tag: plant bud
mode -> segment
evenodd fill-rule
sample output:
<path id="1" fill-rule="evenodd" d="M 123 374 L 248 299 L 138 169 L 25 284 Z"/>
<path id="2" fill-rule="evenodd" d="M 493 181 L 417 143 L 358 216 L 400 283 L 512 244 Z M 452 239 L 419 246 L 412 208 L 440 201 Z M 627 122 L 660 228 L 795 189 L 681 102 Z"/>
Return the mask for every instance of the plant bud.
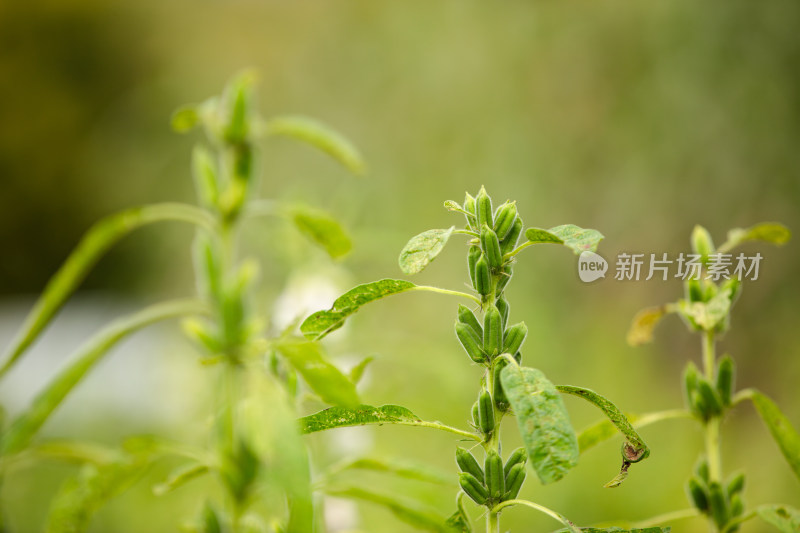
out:
<path id="1" fill-rule="evenodd" d="M 514 250 L 516 247 L 523 228 L 523 222 L 521 218 L 517 217 L 509 232 L 505 237 L 501 239 L 501 253 L 506 254 Z"/>
<path id="2" fill-rule="evenodd" d="M 715 249 L 709 232 L 703 227 L 699 225 L 696 225 L 693 230 L 691 238 L 691 243 L 693 252 L 701 256 L 701 263 L 708 263 L 708 256 L 714 253 Z"/>
<path id="3" fill-rule="evenodd" d="M 510 305 L 502 294 L 496 299 L 495 305 L 501 313 L 503 327 L 505 328 L 510 311 Z"/>
<path id="4" fill-rule="evenodd" d="M 467 450 L 458 446 L 456 453 L 456 458 L 457 464 L 462 472 L 468 473 L 472 475 L 477 479 L 483 479 L 484 475 L 483 470 L 473 455 Z"/>
<path id="5" fill-rule="evenodd" d="M 483 336 L 483 329 L 478 320 L 472 311 L 467 307 L 459 303 L 458 312 L 458 321 L 469 326 L 474 330 L 480 340 Z"/>
<path id="6" fill-rule="evenodd" d="M 490 450 L 486 456 L 484 467 L 485 475 L 485 480 L 489 495 L 494 501 L 499 501 L 505 493 L 505 478 L 502 459 L 496 451 Z"/>
<path id="7" fill-rule="evenodd" d="M 486 192 L 484 187 L 481 188 L 475 200 L 476 204 L 477 228 L 479 230 L 485 225 L 489 227 L 493 227 L 492 208 L 492 204 L 491 199 Z"/>
<path id="8" fill-rule="evenodd" d="M 475 281 L 474 286 L 478 293 L 485 297 L 490 294 L 492 289 L 491 284 L 491 277 L 488 263 L 485 255 L 481 254 L 475 266 Z"/>
<path id="9" fill-rule="evenodd" d="M 503 264 L 503 259 L 498 238 L 494 231 L 489 227 L 485 225 L 481 227 L 481 233 L 480 237 L 481 245 L 487 258 L 490 267 L 493 271 L 497 271 L 501 269 Z"/>
<path id="10" fill-rule="evenodd" d="M 494 227 L 495 232 L 500 240 L 504 239 L 510 232 L 513 227 L 517 217 L 517 210 L 515 202 L 506 202 L 498 208 L 495 214 Z"/>
<path id="11" fill-rule="evenodd" d="M 465 201 L 464 199 L 463 209 L 473 216 L 465 215 L 468 228 L 477 229 L 479 228 L 477 223 L 476 210 L 476 199 L 467 192 L 465 195 Z"/>
<path id="12" fill-rule="evenodd" d="M 695 478 L 693 477 L 689 479 L 687 486 L 687 492 L 692 503 L 699 511 L 704 513 L 708 511 L 709 507 L 708 496 L 703 485 Z"/>
<path id="13" fill-rule="evenodd" d="M 482 252 L 479 246 L 470 246 L 468 253 L 468 265 L 470 277 L 473 287 L 477 289 L 476 274 L 476 266 L 478 261 L 482 254 Z"/>
<path id="14" fill-rule="evenodd" d="M 721 285 L 720 290 L 730 289 L 730 294 L 729 298 L 732 305 L 736 301 L 740 293 L 741 289 L 741 281 L 736 277 L 732 277 L 727 280 Z"/>
<path id="15" fill-rule="evenodd" d="M 503 346 L 503 353 L 514 354 L 518 352 L 526 337 L 528 332 L 527 325 L 523 322 L 514 325 L 505 331 L 505 338 Z"/>
<path id="16" fill-rule="evenodd" d="M 503 333 L 502 322 L 502 318 L 497 308 L 492 304 L 486 311 L 484 317 L 484 325 L 483 346 L 485 351 L 490 357 L 498 355 L 502 347 L 502 339 Z"/>
<path id="17" fill-rule="evenodd" d="M 698 380 L 696 389 L 702 399 L 702 404 L 705 409 L 703 413 L 703 419 L 707 420 L 722 413 L 722 402 L 717 392 L 707 380 L 701 377 Z"/>
<path id="18" fill-rule="evenodd" d="M 459 476 L 459 483 L 462 489 L 473 501 L 479 505 L 484 505 L 488 499 L 488 490 L 471 474 L 462 472 Z"/>
<path id="19" fill-rule="evenodd" d="M 729 520 L 729 514 L 728 503 L 722 487 L 719 482 L 710 482 L 708 490 L 708 499 L 710 514 L 719 529 L 722 530 Z"/>
<path id="20" fill-rule="evenodd" d="M 691 303 L 702 302 L 703 300 L 703 290 L 699 280 L 693 278 L 689 278 L 685 283 L 685 289 L 686 297 Z"/>
<path id="21" fill-rule="evenodd" d="M 704 458 L 700 458 L 697 462 L 694 467 L 694 471 L 698 478 L 707 483 L 709 482 L 709 468 L 708 461 Z"/>
<path id="22" fill-rule="evenodd" d="M 502 370 L 509 363 L 504 359 L 498 359 L 493 366 L 493 388 L 495 405 L 500 412 L 505 412 L 510 408 L 510 404 L 503 389 L 500 377 Z"/>
<path id="23" fill-rule="evenodd" d="M 512 268 L 511 264 L 506 264 L 503 268 L 498 274 L 498 278 L 496 288 L 496 294 L 502 294 L 506 286 L 511 279 L 512 275 Z"/>
<path id="24" fill-rule="evenodd" d="M 477 402 L 473 403 L 472 410 L 472 417 L 474 425 L 476 428 L 480 427 L 479 410 L 479 401 L 475 401 Z"/>
<path id="25" fill-rule="evenodd" d="M 478 404 L 478 411 L 479 427 L 484 435 L 488 435 L 491 434 L 495 426 L 494 409 L 492 398 L 488 391 L 484 390 L 479 397 Z"/>
<path id="26" fill-rule="evenodd" d="M 743 490 L 745 485 L 745 474 L 740 472 L 734 475 L 730 480 L 727 485 L 726 490 L 729 497 L 732 497 Z"/>
<path id="27" fill-rule="evenodd" d="M 485 356 L 482 349 L 480 338 L 471 326 L 457 321 L 455 327 L 456 334 L 462 346 L 473 361 L 479 363 L 485 361 Z"/>
<path id="28" fill-rule="evenodd" d="M 506 477 L 505 484 L 506 491 L 503 498 L 505 500 L 515 499 L 519 493 L 526 476 L 525 464 L 515 464 L 509 471 Z"/>
<path id="29" fill-rule="evenodd" d="M 515 450 L 509 457 L 504 468 L 504 472 L 508 480 L 511 469 L 515 466 L 520 464 L 524 466 L 527 461 L 527 453 L 524 447 L 520 447 Z"/>
<path id="30" fill-rule="evenodd" d="M 744 510 L 744 504 L 742 495 L 739 493 L 733 495 L 730 499 L 730 514 L 732 518 L 738 517 L 743 514 Z M 738 525 L 731 528 L 725 530 L 732 533 L 738 530 Z"/>
<path id="31" fill-rule="evenodd" d="M 725 406 L 730 406 L 733 393 L 735 380 L 735 365 L 733 360 L 729 355 L 725 355 L 720 359 L 717 370 L 716 388 L 722 404 Z"/>
<path id="32" fill-rule="evenodd" d="M 699 371 L 695 364 L 691 361 L 689 361 L 684 371 L 683 378 L 684 376 L 684 393 L 687 406 L 691 407 L 692 394 L 695 390 L 697 386 L 697 382 L 700 376 Z"/>

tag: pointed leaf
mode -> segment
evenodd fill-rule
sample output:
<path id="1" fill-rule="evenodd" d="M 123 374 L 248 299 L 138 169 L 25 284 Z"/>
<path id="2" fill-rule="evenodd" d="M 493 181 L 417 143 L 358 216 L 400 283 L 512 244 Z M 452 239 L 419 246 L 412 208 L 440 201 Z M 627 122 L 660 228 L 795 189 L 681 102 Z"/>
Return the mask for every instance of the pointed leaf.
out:
<path id="1" fill-rule="evenodd" d="M 795 533 L 800 530 L 800 511 L 791 507 L 784 505 L 762 505 L 757 508 L 756 511 L 760 518 L 769 524 L 774 526 L 783 533 Z"/>
<path id="2" fill-rule="evenodd" d="M 560 479 L 577 464 L 579 453 L 578 443 L 562 399 L 554 385 L 537 369 L 522 367 L 515 364 L 509 364 L 501 371 L 501 383 L 516 416 L 519 430 L 528 453 L 529 462 L 544 485 Z"/>
<path id="3" fill-rule="evenodd" d="M 562 244 L 570 248 L 578 255 L 585 251 L 595 252 L 600 242 L 604 237 L 599 231 L 592 229 L 584 229 L 572 224 L 567 224 L 551 228 L 547 230 L 536 228 L 529 228 L 525 233 L 526 238 L 533 243 L 543 243 Z"/>
<path id="4" fill-rule="evenodd" d="M 731 303 L 731 289 L 727 288 L 720 291 L 707 302 L 696 302 L 692 303 L 683 299 L 679 301 L 679 312 L 703 329 L 707 331 L 713 330 L 718 324 L 724 320 L 730 311 Z"/>
<path id="5" fill-rule="evenodd" d="M 399 264 L 401 269 L 404 273 L 409 275 L 419 273 L 431 262 L 435 259 L 442 250 L 452 234 L 455 228 L 454 226 L 447 229 L 434 229 L 426 231 L 412 238 L 404 247 L 399 257 Z"/>
<path id="6" fill-rule="evenodd" d="M 395 405 L 387 405 L 376 407 L 365 405 L 361 405 L 356 408 L 332 407 L 300 419 L 300 432 L 306 434 L 335 428 L 368 425 L 397 424 L 406 425 L 415 425 L 422 420 L 409 410 L 403 407 Z"/>
<path id="7" fill-rule="evenodd" d="M 579 531 L 583 533 L 671 533 L 671 527 L 653 527 L 626 529 L 617 527 L 601 528 L 587 527 L 585 528 L 579 528 Z M 568 533 L 568 529 L 561 529 L 554 533 Z"/>
<path id="8" fill-rule="evenodd" d="M 152 490 L 155 495 L 160 496 L 168 493 L 178 488 L 188 482 L 209 472 L 209 467 L 204 464 L 196 462 L 192 462 L 187 464 L 182 465 L 169 474 L 169 476 L 162 482 L 154 486 Z"/>
<path id="9" fill-rule="evenodd" d="M 299 230 L 311 240 L 322 247 L 332 258 L 337 259 L 346 255 L 352 249 L 352 241 L 339 222 L 325 212 L 305 206 L 294 206 L 288 210 L 291 220 Z"/>
<path id="10" fill-rule="evenodd" d="M 352 368 L 349 373 L 349 379 L 356 385 L 360 382 L 366 370 L 367 366 L 373 362 L 375 358 L 374 356 L 367 356 Z"/>
<path id="11" fill-rule="evenodd" d="M 309 339 L 318 340 L 342 326 L 347 318 L 358 310 L 361 306 L 384 297 L 414 289 L 417 285 L 404 280 L 385 279 L 357 286 L 336 299 L 331 309 L 314 313 L 305 320 L 300 328 L 305 337 Z"/>
<path id="12" fill-rule="evenodd" d="M 728 251 L 748 241 L 761 241 L 774 244 L 779 246 L 784 244 L 790 240 L 791 236 L 790 230 L 781 224 L 772 222 L 767 222 L 754 225 L 748 228 L 736 228 L 729 231 L 727 241 L 720 248 L 721 251 Z"/>
<path id="13" fill-rule="evenodd" d="M 355 175 L 363 175 L 366 166 L 361 155 L 352 143 L 339 133 L 319 121 L 304 116 L 285 116 L 272 119 L 266 123 L 267 132 L 274 135 L 279 135 L 295 139 L 308 144 L 331 156 Z"/>
<path id="14" fill-rule="evenodd" d="M 435 469 L 427 465 L 417 464 L 405 461 L 400 461 L 384 458 L 365 457 L 347 461 L 335 466 L 328 472 L 328 477 L 349 470 L 364 470 L 385 473 L 408 479 L 443 485 L 455 485 L 453 476 Z"/>
<path id="15" fill-rule="evenodd" d="M 354 384 L 329 361 L 323 352 L 320 344 L 310 341 L 284 340 L 277 345 L 277 349 L 303 378 L 313 391 L 319 395 L 325 402 L 337 405 L 352 407 L 359 405 L 359 400 Z"/>
<path id="16" fill-rule="evenodd" d="M 675 312 L 674 305 L 661 305 L 663 306 L 650 307 L 643 309 L 637 313 L 633 320 L 627 335 L 627 341 L 629 345 L 636 346 L 651 342 L 653 339 L 653 333 L 655 328 L 662 318 L 668 313 Z"/>
<path id="17" fill-rule="evenodd" d="M 188 132 L 194 128 L 199 124 L 201 119 L 196 106 L 194 105 L 187 105 L 179 108 L 173 112 L 171 119 L 171 126 L 174 131 L 180 133 Z"/>
<path id="18" fill-rule="evenodd" d="M 800 436 L 791 423 L 772 400 L 758 391 L 752 390 L 747 393 L 753 404 L 796 476 L 800 479 Z"/>
<path id="19" fill-rule="evenodd" d="M 452 533 L 452 529 L 445 525 L 445 519 L 439 516 L 432 510 L 417 502 L 401 499 L 395 494 L 382 494 L 372 489 L 368 490 L 357 487 L 338 489 L 325 489 L 327 494 L 338 497 L 361 500 L 380 505 L 390 510 L 397 518 L 414 527 L 427 531 L 447 533 Z"/>

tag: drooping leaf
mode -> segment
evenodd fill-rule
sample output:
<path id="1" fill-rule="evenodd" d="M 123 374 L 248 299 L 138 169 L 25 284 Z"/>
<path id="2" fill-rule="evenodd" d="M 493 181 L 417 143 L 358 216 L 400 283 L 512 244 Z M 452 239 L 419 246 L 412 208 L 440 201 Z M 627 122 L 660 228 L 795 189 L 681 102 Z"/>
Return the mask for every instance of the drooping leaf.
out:
<path id="1" fill-rule="evenodd" d="M 790 230 L 780 223 L 768 222 L 754 225 L 748 228 L 736 228 L 729 231 L 727 241 L 720 248 L 720 250 L 728 251 L 748 241 L 761 241 L 770 243 L 781 246 L 790 240 L 791 236 Z"/>
<path id="2" fill-rule="evenodd" d="M 731 304 L 731 289 L 727 288 L 720 291 L 707 302 L 695 302 L 691 303 L 686 300 L 680 300 L 678 309 L 681 314 L 701 328 L 707 331 L 713 330 L 719 324 L 724 321 L 730 310 Z"/>
<path id="3" fill-rule="evenodd" d="M 374 282 L 358 285 L 335 300 L 331 309 L 317 312 L 309 316 L 300 327 L 302 333 L 309 339 L 318 340 L 342 326 L 347 318 L 358 310 L 361 306 L 384 297 L 414 289 L 417 285 L 404 280 L 385 279 Z"/>
<path id="4" fill-rule="evenodd" d="M 354 407 L 360 404 L 354 384 L 337 368 L 329 361 L 323 352 L 320 344 L 312 341 L 288 340 L 278 342 L 277 349 L 303 378 L 313 391 L 321 397 L 324 402 L 347 407 Z"/>
<path id="5" fill-rule="evenodd" d="M 784 505 L 763 505 L 756 508 L 756 512 L 761 519 L 773 526 L 783 533 L 795 533 L 800 531 L 800 510 Z"/>
<path id="6" fill-rule="evenodd" d="M 349 236 L 339 222 L 326 212 L 306 206 L 296 205 L 287 211 L 296 228 L 314 242 L 319 245 L 334 259 L 338 259 L 346 255 L 352 248 L 352 242 Z"/>
<path id="7" fill-rule="evenodd" d="M 409 410 L 403 407 L 395 405 L 386 405 L 378 407 L 366 405 L 361 405 L 356 408 L 332 407 L 311 415 L 306 416 L 300 419 L 300 432 L 306 434 L 341 427 L 390 424 L 415 425 L 422 420 Z"/>
<path id="8" fill-rule="evenodd" d="M 581 454 L 594 446 L 615 436 L 618 432 L 617 428 L 608 419 L 604 419 L 580 431 L 578 435 L 578 440 Z M 665 420 L 681 418 L 689 419 L 693 418 L 690 412 L 682 409 L 670 410 L 647 413 L 640 415 L 627 413 L 625 416 L 634 428 L 641 428 L 660 421 Z"/>
<path id="9" fill-rule="evenodd" d="M 152 490 L 155 495 L 160 496 L 168 493 L 178 488 L 188 482 L 207 473 L 209 469 L 208 465 L 196 462 L 193 462 L 182 465 L 170 473 L 168 477 L 162 482 L 154 486 Z"/>
<path id="10" fill-rule="evenodd" d="M 570 248 L 578 255 L 585 251 L 595 252 L 600 242 L 604 237 L 599 231 L 592 229 L 584 229 L 572 224 L 557 226 L 546 230 L 538 228 L 529 228 L 525 233 L 526 238 L 533 243 L 543 243 L 562 244 Z"/>
<path id="11" fill-rule="evenodd" d="M 271 119 L 266 124 L 267 133 L 288 137 L 309 144 L 330 156 L 356 175 L 361 175 L 365 172 L 366 166 L 361 155 L 352 143 L 339 133 L 319 121 L 303 116 L 284 116 Z"/>
<path id="12" fill-rule="evenodd" d="M 748 390 L 747 395 L 753 404 L 796 476 L 800 479 L 800 436 L 789 420 L 772 400 L 757 390 Z"/>
<path id="13" fill-rule="evenodd" d="M 427 465 L 417 464 L 405 461 L 398 461 L 385 458 L 363 457 L 346 461 L 331 468 L 328 473 L 329 477 L 350 470 L 363 470 L 391 474 L 398 477 L 443 485 L 454 485 L 454 476 L 437 470 Z"/>
<path id="14" fill-rule="evenodd" d="M 632 322 L 627 335 L 627 341 L 629 345 L 636 346 L 651 342 L 653 339 L 653 333 L 655 328 L 660 321 L 667 313 L 674 312 L 674 306 L 670 305 L 661 305 L 663 306 L 650 307 L 643 309 L 637 313 Z"/>
<path id="15" fill-rule="evenodd" d="M 453 232 L 455 228 L 454 226 L 447 229 L 434 229 L 426 231 L 413 237 L 405 246 L 401 252 L 399 258 L 399 264 L 402 271 L 406 274 L 415 274 L 421 272 L 428 264 L 434 260 L 443 249 Z"/>
<path id="16" fill-rule="evenodd" d="M 554 385 L 537 369 L 522 367 L 515 364 L 509 364 L 501 371 L 501 383 L 516 416 L 518 427 L 528 454 L 529 462 L 544 485 L 560 479 L 577 464 L 579 453 L 578 443 L 562 399 Z"/>
<path id="17" fill-rule="evenodd" d="M 369 364 L 373 362 L 375 358 L 374 356 L 368 356 L 363 359 L 350 370 L 349 374 L 349 378 L 353 383 L 357 385 L 363 377 L 365 371 Z"/>
<path id="18" fill-rule="evenodd" d="M 397 518 L 414 527 L 427 531 L 446 533 L 452 533 L 452 529 L 445 524 L 445 518 L 438 515 L 432 510 L 417 502 L 400 498 L 395 494 L 383 494 L 372 489 L 368 490 L 358 487 L 350 487 L 338 489 L 326 489 L 325 492 L 330 495 L 343 498 L 355 499 L 370 502 L 384 507 L 391 511 Z"/>
<path id="19" fill-rule="evenodd" d="M 457 499 L 457 510 L 449 517 L 445 523 L 446 526 L 449 527 L 452 533 L 472 533 L 473 530 L 468 516 L 463 505 L 463 500 L 464 496 L 463 492 L 459 492 Z"/>

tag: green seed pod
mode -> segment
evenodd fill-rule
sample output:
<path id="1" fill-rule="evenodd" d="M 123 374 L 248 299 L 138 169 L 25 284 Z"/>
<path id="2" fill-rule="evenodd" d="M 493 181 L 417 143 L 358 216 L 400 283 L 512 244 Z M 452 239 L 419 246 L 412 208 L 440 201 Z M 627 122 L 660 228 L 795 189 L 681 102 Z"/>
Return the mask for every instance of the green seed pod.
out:
<path id="1" fill-rule="evenodd" d="M 496 289 L 496 294 L 502 294 L 506 286 L 511 279 L 513 273 L 511 264 L 506 264 L 501 271 L 498 272 L 498 275 Z"/>
<path id="2" fill-rule="evenodd" d="M 519 364 L 521 364 L 522 356 L 521 352 L 517 352 L 514 356 L 515 361 Z"/>
<path id="3" fill-rule="evenodd" d="M 729 497 L 732 497 L 737 494 L 743 491 L 745 484 L 745 477 L 744 473 L 740 472 L 731 477 L 730 480 L 727 484 L 726 491 Z"/>
<path id="4" fill-rule="evenodd" d="M 491 199 L 486 192 L 484 187 L 481 188 L 475 200 L 476 204 L 477 228 L 480 229 L 485 225 L 489 227 L 493 227 L 492 210 L 492 204 Z"/>
<path id="5" fill-rule="evenodd" d="M 684 379 L 684 394 L 687 406 L 692 407 L 692 393 L 697 389 L 697 382 L 700 376 L 699 370 L 693 362 L 689 361 L 685 368 L 683 377 Z"/>
<path id="6" fill-rule="evenodd" d="M 495 501 L 499 501 L 505 493 L 505 478 L 502 459 L 496 451 L 490 450 L 486 456 L 484 467 L 485 475 L 485 481 L 490 497 Z"/>
<path id="7" fill-rule="evenodd" d="M 494 230 L 500 240 L 504 239 L 510 232 L 513 227 L 517 217 L 517 210 L 515 202 L 506 202 L 498 208 L 495 213 Z"/>
<path id="8" fill-rule="evenodd" d="M 730 499 L 730 514 L 732 518 L 738 517 L 743 514 L 744 510 L 744 504 L 743 499 L 741 494 L 738 493 L 733 495 Z M 738 526 L 733 527 L 726 530 L 727 531 L 734 532 L 738 530 Z"/>
<path id="9" fill-rule="evenodd" d="M 498 359 L 493 366 L 493 388 L 495 405 L 499 411 L 506 412 L 510 408 L 510 404 L 506 395 L 503 389 L 500 377 L 502 370 L 509 363 L 504 359 Z"/>
<path id="10" fill-rule="evenodd" d="M 468 253 L 468 266 L 470 277 L 473 287 L 477 289 L 476 274 L 476 265 L 482 254 L 482 252 L 479 246 L 473 245 L 475 246 L 470 246 Z"/>
<path id="11" fill-rule="evenodd" d="M 463 208 L 469 215 L 465 215 L 467 223 L 467 226 L 474 229 L 478 228 L 476 216 L 476 200 L 468 192 L 465 194 L 465 198 Z"/>
<path id="12" fill-rule="evenodd" d="M 473 405 L 471 410 L 473 422 L 475 427 L 480 427 L 479 408 L 479 403 L 477 400 Z"/>
<path id="13" fill-rule="evenodd" d="M 484 475 L 483 470 L 473 455 L 467 450 L 458 446 L 456 453 L 456 458 L 457 464 L 462 472 L 468 473 L 472 475 L 477 479 L 483 479 Z"/>
<path id="14" fill-rule="evenodd" d="M 717 370 L 716 388 L 723 406 L 730 406 L 732 398 L 735 380 L 735 365 L 733 359 L 727 354 L 720 359 Z"/>
<path id="15" fill-rule="evenodd" d="M 704 487 L 698 479 L 691 477 L 687 484 L 687 492 L 691 502 L 699 511 L 704 513 L 708 511 L 709 505 L 708 496 Z"/>
<path id="16" fill-rule="evenodd" d="M 462 346 L 473 361 L 478 363 L 483 362 L 486 358 L 481 346 L 481 340 L 471 326 L 457 321 L 455 327 L 456 334 Z"/>
<path id="17" fill-rule="evenodd" d="M 480 239 L 482 248 L 487 258 L 490 267 L 493 271 L 497 271 L 501 269 L 503 264 L 503 259 L 498 238 L 494 231 L 489 227 L 485 225 L 481 229 Z"/>
<path id="18" fill-rule="evenodd" d="M 501 253 L 506 254 L 517 248 L 516 247 L 523 228 L 523 221 L 518 216 L 505 238 L 501 239 Z"/>
<path id="19" fill-rule="evenodd" d="M 719 482 L 710 482 L 708 489 L 708 499 L 710 515 L 721 531 L 727 523 L 730 516 L 727 499 L 724 494 L 724 490 Z"/>
<path id="20" fill-rule="evenodd" d="M 489 264 L 484 254 L 481 254 L 475 266 L 475 275 L 474 286 L 478 293 L 485 297 L 490 294 L 492 289 L 491 284 L 491 278 Z"/>
<path id="21" fill-rule="evenodd" d="M 484 317 L 484 325 L 483 346 L 486 353 L 490 356 L 495 356 L 499 354 L 503 344 L 502 340 L 503 336 L 502 318 L 497 308 L 492 304 L 486 311 Z"/>
<path id="22" fill-rule="evenodd" d="M 504 472 L 508 480 L 511 469 L 515 466 L 520 464 L 524 466 L 527 461 L 527 453 L 524 447 L 520 447 L 515 450 L 509 457 L 504 468 Z"/>
<path id="23" fill-rule="evenodd" d="M 484 435 L 490 435 L 494 429 L 495 424 L 493 400 L 488 391 L 484 390 L 479 397 L 478 404 L 478 413 L 479 427 Z"/>
<path id="24" fill-rule="evenodd" d="M 693 230 L 691 238 L 691 244 L 693 252 L 701 256 L 701 262 L 706 263 L 708 260 L 708 256 L 714 253 L 715 249 L 713 242 L 709 233 L 705 228 L 699 225 L 696 225 Z"/>
<path id="25" fill-rule="evenodd" d="M 473 501 L 479 505 L 484 505 L 488 499 L 488 492 L 481 482 L 480 482 L 471 474 L 462 472 L 459 476 L 459 483 L 462 489 Z"/>
<path id="26" fill-rule="evenodd" d="M 701 397 L 703 406 L 706 408 L 703 418 L 708 419 L 714 416 L 719 416 L 722 412 L 722 403 L 718 393 L 706 379 L 702 377 L 698 379 L 697 386 L 697 391 Z"/>
<path id="27" fill-rule="evenodd" d="M 467 307 L 459 303 L 458 312 L 458 321 L 471 327 L 477 335 L 480 340 L 483 336 L 483 329 L 473 312 Z"/>
<path id="28" fill-rule="evenodd" d="M 699 459 L 696 463 L 694 467 L 694 471 L 698 478 L 707 484 L 710 478 L 709 475 L 709 467 L 708 462 L 704 457 Z"/>
<path id="29" fill-rule="evenodd" d="M 504 495 L 503 500 L 515 499 L 519 493 L 526 476 L 525 464 L 516 464 L 510 469 L 505 481 L 505 485 L 506 491 Z"/>
<path id="30" fill-rule="evenodd" d="M 495 306 L 497 307 L 501 314 L 503 327 L 505 328 L 510 311 L 510 305 L 502 294 L 501 294 L 495 302 Z"/>
<path id="31" fill-rule="evenodd" d="M 708 420 L 708 414 L 710 411 L 709 407 L 701 394 L 696 389 L 691 392 L 690 405 L 690 410 L 694 416 L 701 420 L 705 421 Z"/>
<path id="32" fill-rule="evenodd" d="M 700 281 L 697 279 L 689 278 L 685 283 L 685 289 L 686 297 L 690 303 L 703 302 L 703 290 L 701 286 Z"/>
<path id="33" fill-rule="evenodd" d="M 527 325 L 523 322 L 514 325 L 507 329 L 505 333 L 505 338 L 503 346 L 503 353 L 514 354 L 518 352 L 526 337 L 528 332 Z"/>

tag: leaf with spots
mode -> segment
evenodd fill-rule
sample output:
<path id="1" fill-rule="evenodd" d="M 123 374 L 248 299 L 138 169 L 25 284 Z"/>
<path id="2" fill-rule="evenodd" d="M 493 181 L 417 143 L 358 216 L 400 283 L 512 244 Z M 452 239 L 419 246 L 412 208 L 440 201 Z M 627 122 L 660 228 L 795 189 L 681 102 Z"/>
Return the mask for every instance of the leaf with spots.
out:
<path id="1" fill-rule="evenodd" d="M 526 230 L 525 235 L 529 242 L 537 244 L 539 243 L 548 244 L 562 244 L 573 250 L 577 254 L 587 251 L 595 252 L 600 242 L 604 237 L 599 231 L 592 229 L 586 229 L 570 224 L 558 226 L 546 230 L 538 228 L 530 228 Z"/>
<path id="2" fill-rule="evenodd" d="M 404 247 L 399 257 L 399 264 L 402 271 L 406 274 L 415 274 L 421 272 L 428 264 L 434 260 L 443 249 L 455 229 L 453 226 L 447 229 L 435 229 L 426 231 L 412 238 Z"/>

